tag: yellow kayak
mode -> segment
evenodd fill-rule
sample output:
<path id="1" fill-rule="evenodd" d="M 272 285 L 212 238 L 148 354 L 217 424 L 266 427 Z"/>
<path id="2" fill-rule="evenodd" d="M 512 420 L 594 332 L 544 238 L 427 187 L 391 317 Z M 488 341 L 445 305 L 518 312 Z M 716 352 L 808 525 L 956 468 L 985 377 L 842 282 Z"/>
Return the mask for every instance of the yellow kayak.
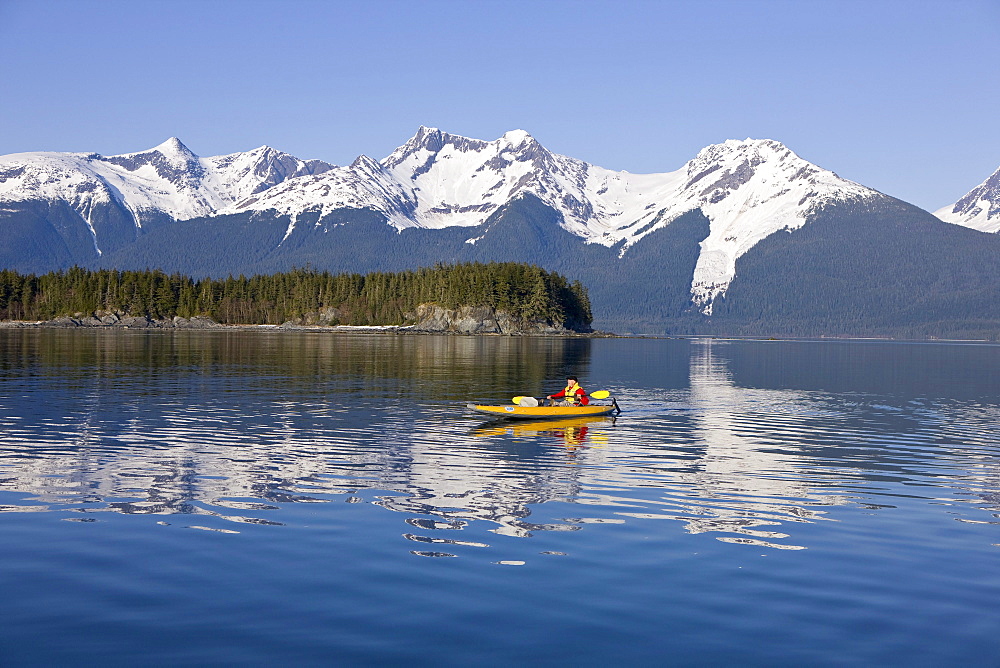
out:
<path id="1" fill-rule="evenodd" d="M 487 405 L 467 404 L 467 408 L 474 411 L 496 417 L 519 419 L 532 419 L 536 420 L 590 417 L 608 415 L 614 412 L 621 412 L 616 403 L 613 399 L 611 405 L 563 406 L 538 406 L 502 405 Z"/>
<path id="2" fill-rule="evenodd" d="M 595 417 L 576 417 L 556 419 L 532 420 L 521 420 L 510 422 L 498 419 L 484 423 L 472 431 L 471 435 L 479 437 L 497 436 L 508 434 L 521 437 L 548 434 L 554 434 L 574 429 L 578 431 L 584 428 L 613 424 L 605 415 Z"/>

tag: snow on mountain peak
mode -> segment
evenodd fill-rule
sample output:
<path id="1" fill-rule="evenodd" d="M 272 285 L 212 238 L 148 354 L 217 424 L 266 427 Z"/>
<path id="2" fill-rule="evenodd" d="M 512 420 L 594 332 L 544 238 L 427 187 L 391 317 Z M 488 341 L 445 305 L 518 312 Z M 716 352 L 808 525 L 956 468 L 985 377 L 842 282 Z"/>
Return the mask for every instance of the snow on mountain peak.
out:
<path id="1" fill-rule="evenodd" d="M 274 186 L 296 177 L 320 174 L 333 169 L 333 165 L 317 160 L 303 160 L 265 145 L 251 151 L 201 159 L 209 175 L 207 183 L 209 187 L 223 195 L 223 201 L 219 208 L 225 207 L 265 191 Z"/>
<path id="2" fill-rule="evenodd" d="M 523 130 L 509 132 L 499 139 L 490 142 L 447 133 L 422 125 L 409 140 L 378 163 L 362 155 L 348 167 L 335 168 L 313 180 L 301 180 L 270 190 L 259 197 L 237 203 L 231 210 L 272 210 L 294 217 L 304 210 L 317 210 L 323 215 L 339 208 L 369 208 L 383 213 L 392 225 L 400 229 L 407 227 L 436 228 L 479 225 L 500 207 L 524 192 L 534 192 L 571 217 L 571 211 L 559 203 L 565 194 L 549 174 L 563 165 L 572 165 L 578 172 L 585 163 L 551 155 Z M 586 221 L 590 212 L 584 211 L 584 215 L 571 220 L 575 232 L 589 237 Z"/>
<path id="3" fill-rule="evenodd" d="M 505 134 L 500 138 L 511 146 L 517 146 L 530 141 L 534 141 L 530 134 L 523 130 L 517 129 L 503 133 Z"/>
<path id="4" fill-rule="evenodd" d="M 266 146 L 247 152 L 201 159 L 174 136 L 155 147 L 141 152 L 109 156 L 96 154 L 39 152 L 0 156 L 0 202 L 39 199 L 66 201 L 87 221 L 94 206 L 117 201 L 131 213 L 138 228 L 148 212 L 160 212 L 178 220 L 210 215 L 222 208 L 295 176 L 325 172 L 333 166 L 320 161 L 303 161 Z"/>
<path id="5" fill-rule="evenodd" d="M 944 207 L 933 214 L 945 222 L 961 225 L 989 233 L 1000 233 L 1000 167 L 989 178 L 960 199 L 954 205 Z"/>
<path id="6" fill-rule="evenodd" d="M 176 168 L 181 169 L 185 168 L 193 161 L 197 161 L 198 157 L 185 145 L 176 137 L 171 137 L 159 145 L 148 151 L 143 152 L 140 154 L 158 153 L 164 157 L 170 164 Z M 130 154 L 133 155 L 141 155 L 139 154 Z"/>
<path id="7" fill-rule="evenodd" d="M 270 211 L 290 217 L 285 238 L 295 229 L 299 216 L 306 212 L 318 212 L 321 218 L 338 209 L 369 209 L 383 213 L 391 225 L 400 228 L 413 226 L 412 215 L 414 206 L 412 190 L 401 185 L 389 174 L 381 163 L 365 155 L 360 155 L 348 166 L 333 167 L 288 179 L 260 193 L 243 199 L 220 211 L 220 213 L 237 213 L 247 211 Z"/>
<path id="8" fill-rule="evenodd" d="M 471 226 L 481 224 L 498 208 L 508 202 L 545 175 L 545 161 L 550 155 L 525 132 L 520 130 L 509 132 L 499 139 L 487 142 L 422 127 L 413 138 L 383 160 L 382 165 L 398 182 L 412 188 L 415 204 L 413 224 L 422 227 Z"/>
<path id="9" fill-rule="evenodd" d="M 381 171 L 381 166 L 379 162 L 363 154 L 357 157 L 351 164 L 351 168 L 362 170 L 368 170 L 374 172 Z"/>

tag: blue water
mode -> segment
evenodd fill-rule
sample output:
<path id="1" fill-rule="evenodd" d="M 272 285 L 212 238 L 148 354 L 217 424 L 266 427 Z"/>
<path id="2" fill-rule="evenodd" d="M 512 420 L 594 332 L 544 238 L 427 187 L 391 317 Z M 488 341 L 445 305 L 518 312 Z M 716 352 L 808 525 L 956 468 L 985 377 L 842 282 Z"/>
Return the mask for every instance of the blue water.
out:
<path id="1" fill-rule="evenodd" d="M 1000 346 L 972 344 L 601 339 L 583 340 L 327 334 L 308 332 L 98 332 L 0 329 L 0 665 L 514 665 L 740 665 L 897 666 L 1000 665 Z M 558 390 L 566 373 L 576 373 L 587 390 L 610 389 L 625 411 L 617 420 L 523 424 L 486 421 L 464 409 L 466 401 L 495 402 Z"/>

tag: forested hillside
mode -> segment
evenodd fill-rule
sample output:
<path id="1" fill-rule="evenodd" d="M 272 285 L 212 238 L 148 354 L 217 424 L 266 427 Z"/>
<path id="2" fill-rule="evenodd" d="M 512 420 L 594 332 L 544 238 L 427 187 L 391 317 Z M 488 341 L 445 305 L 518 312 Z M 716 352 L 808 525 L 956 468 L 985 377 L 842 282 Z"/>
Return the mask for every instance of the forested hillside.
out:
<path id="1" fill-rule="evenodd" d="M 438 263 L 525 263 L 580 280 L 588 287 L 598 329 L 620 332 L 689 334 L 708 324 L 698 313 L 690 313 L 690 284 L 701 241 L 709 233 L 709 220 L 698 211 L 687 212 L 622 255 L 620 243 L 610 248 L 597 244 L 586 244 L 559 225 L 559 213 L 530 194 L 505 205 L 475 232 L 462 228 L 394 230 L 379 214 L 365 210 L 341 210 L 320 218 L 318 213 L 301 214 L 291 235 L 283 239 L 290 220 L 245 214 L 191 220 L 159 227 L 145 234 L 128 248 L 101 258 L 101 267 L 123 269 L 157 267 L 190 275 L 220 277 L 230 274 L 282 272 L 293 266 L 309 266 L 336 273 L 401 272 Z M 478 238 L 474 244 L 467 241 L 474 233 Z"/>
<path id="2" fill-rule="evenodd" d="M 184 275 L 152 271 L 91 270 L 77 267 L 38 276 L 8 270 L 0 271 L 0 320 L 44 320 L 77 314 L 114 313 L 154 318 L 206 316 L 225 324 L 279 324 L 328 310 L 331 324 L 369 325 L 404 324 L 411 320 L 418 304 L 435 304 L 448 309 L 466 306 L 487 307 L 527 320 L 544 321 L 579 330 L 589 329 L 592 317 L 587 290 L 582 284 L 533 265 L 521 263 L 464 263 L 391 273 L 333 273 L 306 269 L 274 274 L 196 280 Z"/>
<path id="3" fill-rule="evenodd" d="M 786 336 L 865 336 L 911 338 L 997 339 L 1000 335 L 1000 286 L 996 271 L 1000 264 L 1000 238 L 970 229 L 942 223 L 922 211 L 897 200 L 888 199 L 877 203 L 830 207 L 817 212 L 812 222 L 796 232 L 771 235 L 737 262 L 737 278 L 716 308 L 711 331 L 747 335 Z"/>

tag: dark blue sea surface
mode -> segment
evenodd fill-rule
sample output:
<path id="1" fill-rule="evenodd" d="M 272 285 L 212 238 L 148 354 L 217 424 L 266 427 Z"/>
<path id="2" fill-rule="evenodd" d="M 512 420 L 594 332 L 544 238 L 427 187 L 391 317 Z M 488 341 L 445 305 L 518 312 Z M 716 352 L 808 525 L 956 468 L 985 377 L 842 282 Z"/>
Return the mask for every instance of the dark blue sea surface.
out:
<path id="1" fill-rule="evenodd" d="M 104 332 L 0 329 L 0 666 L 430 665 L 660 665 L 917 666 L 1000 665 L 1000 347 L 986 344 L 463 337 L 260 331 L 182 332 Z M 464 409 L 467 402 L 504 403 L 515 395 L 553 393 L 574 372 L 587 390 L 609 389 L 625 411 L 618 418 L 521 423 L 486 420 Z"/>

